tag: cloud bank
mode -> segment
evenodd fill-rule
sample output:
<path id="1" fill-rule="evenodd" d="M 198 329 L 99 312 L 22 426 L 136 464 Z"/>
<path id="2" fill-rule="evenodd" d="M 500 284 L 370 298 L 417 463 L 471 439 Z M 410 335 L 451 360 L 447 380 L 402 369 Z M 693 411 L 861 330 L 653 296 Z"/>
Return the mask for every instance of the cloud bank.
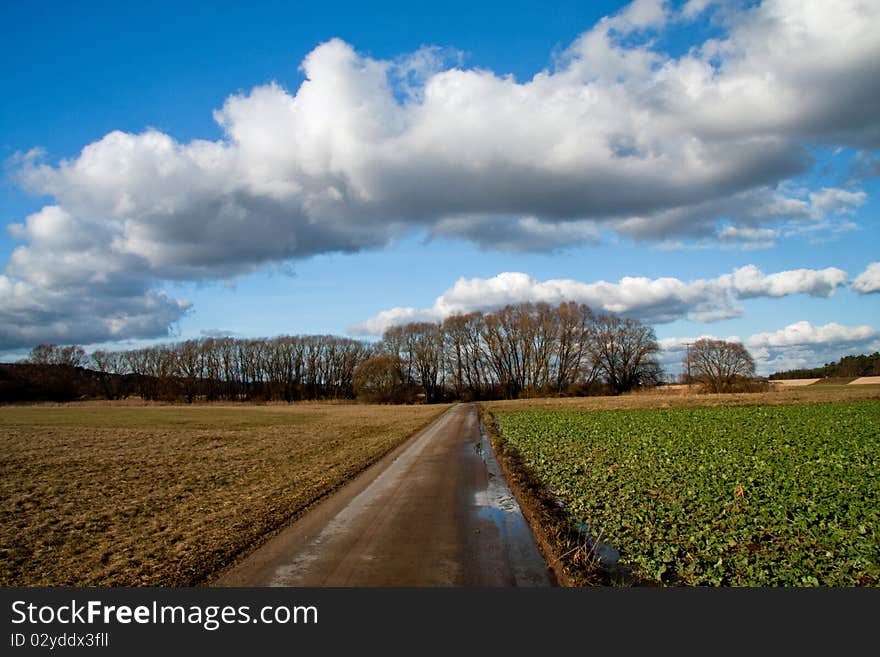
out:
<path id="1" fill-rule="evenodd" d="M 866 199 L 862 191 L 829 187 L 818 190 L 794 189 L 785 181 L 811 168 L 807 144 L 847 146 L 870 154 L 880 148 L 880 39 L 880 7 L 877 3 L 771 0 L 744 8 L 694 1 L 675 11 L 662 2 L 638 0 L 578 37 L 550 68 L 525 81 L 491 71 L 447 66 L 431 48 L 393 61 L 376 61 L 336 38 L 315 48 L 301 65 L 306 79 L 294 94 L 273 83 L 228 98 L 214 116 L 224 132 L 223 140 L 182 143 L 159 131 L 112 132 L 56 166 L 41 163 L 34 153 L 24 157 L 19 180 L 31 192 L 53 197 L 53 203 L 9 229 L 21 241 L 0 276 L 0 349 L 15 348 L 42 338 L 68 342 L 162 335 L 187 305 L 157 292 L 162 281 L 235 276 L 267 265 L 327 252 L 350 252 L 379 247 L 409 230 L 470 241 L 491 249 L 544 251 L 601 240 L 604 231 L 639 240 L 704 239 L 756 249 L 803 231 L 834 230 Z M 711 14 L 723 33 L 676 58 L 654 49 L 655 37 L 669 25 Z"/>
<path id="2" fill-rule="evenodd" d="M 527 302 L 543 302 L 554 304 L 569 301 L 586 304 L 597 312 L 609 312 L 638 318 L 649 323 L 663 323 L 685 318 L 697 321 L 709 322 L 738 316 L 743 313 L 738 300 L 761 297 L 777 298 L 798 294 L 827 297 L 846 281 L 846 272 L 835 267 L 819 270 L 801 269 L 765 274 L 754 265 L 748 265 L 716 278 L 685 281 L 671 277 L 653 279 L 642 277 L 625 277 L 616 283 L 602 281 L 586 283 L 570 279 L 555 279 L 540 281 L 520 272 L 505 272 L 491 278 L 462 278 L 437 298 L 430 308 L 398 307 L 386 310 L 367 320 L 350 327 L 350 333 L 364 335 L 381 335 L 388 326 L 415 321 L 441 321 L 450 315 L 497 309 L 506 305 Z"/>

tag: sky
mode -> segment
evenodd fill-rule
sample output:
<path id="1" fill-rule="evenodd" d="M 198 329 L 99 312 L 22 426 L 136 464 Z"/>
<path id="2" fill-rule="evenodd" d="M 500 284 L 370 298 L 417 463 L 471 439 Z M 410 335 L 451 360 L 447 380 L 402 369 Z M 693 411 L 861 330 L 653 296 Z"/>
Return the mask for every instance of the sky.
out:
<path id="1" fill-rule="evenodd" d="M 686 343 L 705 337 L 740 340 L 755 357 L 759 373 L 806 367 L 880 349 L 880 39 L 880 3 L 842 0 L 566 2 L 313 4 L 285 2 L 61 3 L 0 1 L 0 160 L 0 361 L 18 360 L 39 342 L 119 349 L 214 335 L 249 337 L 326 333 L 376 340 L 387 326 L 528 301 L 576 301 L 652 324 L 668 371 L 679 372 Z"/>

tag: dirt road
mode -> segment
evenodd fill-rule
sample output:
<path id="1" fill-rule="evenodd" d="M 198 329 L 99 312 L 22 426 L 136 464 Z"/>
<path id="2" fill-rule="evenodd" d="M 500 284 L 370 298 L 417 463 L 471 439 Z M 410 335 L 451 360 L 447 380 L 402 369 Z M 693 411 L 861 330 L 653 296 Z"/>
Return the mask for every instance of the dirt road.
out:
<path id="1" fill-rule="evenodd" d="M 217 586 L 549 586 L 548 570 L 516 502 L 506 485 L 487 437 L 481 433 L 477 411 L 472 404 L 458 404 L 428 427 L 213 582 Z"/>

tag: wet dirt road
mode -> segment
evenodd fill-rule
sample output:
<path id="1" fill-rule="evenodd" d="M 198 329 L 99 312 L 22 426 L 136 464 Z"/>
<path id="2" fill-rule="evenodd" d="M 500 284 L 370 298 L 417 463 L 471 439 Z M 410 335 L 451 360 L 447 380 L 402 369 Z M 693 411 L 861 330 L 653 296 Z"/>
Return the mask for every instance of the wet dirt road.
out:
<path id="1" fill-rule="evenodd" d="M 437 421 L 377 463 L 213 582 L 213 586 L 550 586 L 547 567 L 536 546 L 532 534 L 502 476 L 488 439 L 481 431 L 477 410 L 472 404 L 459 404 L 440 417 Z"/>

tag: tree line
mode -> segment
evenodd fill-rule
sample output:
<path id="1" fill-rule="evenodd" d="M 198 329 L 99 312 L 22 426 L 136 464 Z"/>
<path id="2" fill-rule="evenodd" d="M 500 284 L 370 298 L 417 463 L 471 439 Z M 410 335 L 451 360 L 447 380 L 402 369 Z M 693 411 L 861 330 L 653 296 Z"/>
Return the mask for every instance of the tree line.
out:
<path id="1" fill-rule="evenodd" d="M 587 305 L 568 302 L 554 306 L 544 303 L 525 303 L 507 306 L 497 311 L 452 315 L 441 323 L 413 323 L 389 328 L 384 334 L 377 354 L 364 366 L 356 381 L 360 395 L 378 401 L 399 398 L 413 393 L 408 388 L 415 383 L 419 395 L 429 402 L 448 397 L 465 400 L 490 399 L 548 395 L 582 395 L 602 391 L 617 394 L 660 382 L 661 370 L 656 357 L 660 350 L 653 329 L 635 320 L 611 315 L 596 316 Z"/>
<path id="2" fill-rule="evenodd" d="M 94 369 L 105 375 L 106 397 L 116 398 L 130 394 L 129 389 L 146 399 L 184 399 L 191 402 L 197 399 L 233 401 L 288 401 L 353 398 L 353 372 L 372 352 L 372 346 L 362 341 L 328 335 L 284 336 L 265 339 L 207 338 L 126 351 L 96 351 L 91 355 Z"/>
<path id="3" fill-rule="evenodd" d="M 835 362 L 826 363 L 823 367 L 796 369 L 772 373 L 768 378 L 778 380 L 835 377 L 847 377 L 880 376 L 880 351 L 872 354 L 848 355 Z"/>
<path id="4" fill-rule="evenodd" d="M 75 368 L 88 367 L 99 374 L 103 395 L 112 399 L 136 394 L 150 400 L 302 400 L 359 398 L 370 401 L 395 402 L 494 399 L 546 395 L 618 394 L 660 382 L 659 348 L 653 329 L 638 321 L 607 314 L 596 316 L 588 306 L 569 302 L 553 306 L 543 303 L 510 305 L 496 311 L 454 315 L 439 323 L 417 322 L 389 328 L 378 343 L 335 336 L 283 336 L 266 339 L 206 338 L 125 351 L 97 350 L 87 358 L 81 347 L 38 345 L 31 352 L 29 363 Z"/>

